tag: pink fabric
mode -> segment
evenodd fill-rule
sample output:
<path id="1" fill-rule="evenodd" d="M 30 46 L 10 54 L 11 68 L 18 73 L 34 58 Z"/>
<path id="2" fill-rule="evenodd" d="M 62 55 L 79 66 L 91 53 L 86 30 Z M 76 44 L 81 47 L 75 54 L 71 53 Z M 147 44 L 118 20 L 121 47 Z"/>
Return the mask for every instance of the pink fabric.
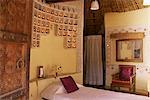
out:
<path id="1" fill-rule="evenodd" d="M 70 76 L 62 78 L 60 78 L 60 79 L 63 85 L 67 92 L 68 93 L 74 92 L 75 91 L 79 89 L 76 84 L 72 77 Z"/>
<path id="2" fill-rule="evenodd" d="M 130 77 L 133 73 L 133 68 L 131 66 L 125 65 L 119 65 L 120 71 L 119 77 L 121 79 L 119 80 L 128 81 L 130 80 Z"/>

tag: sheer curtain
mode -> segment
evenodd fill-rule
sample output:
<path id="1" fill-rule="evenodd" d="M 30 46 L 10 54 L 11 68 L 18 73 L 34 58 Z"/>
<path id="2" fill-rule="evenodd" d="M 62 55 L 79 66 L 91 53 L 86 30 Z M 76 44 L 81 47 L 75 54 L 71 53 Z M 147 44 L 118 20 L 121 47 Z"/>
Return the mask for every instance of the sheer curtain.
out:
<path id="1" fill-rule="evenodd" d="M 102 57 L 102 36 L 100 35 L 95 35 L 93 36 L 85 36 L 84 53 L 84 82 L 85 84 L 94 85 L 103 85 L 103 72 Z"/>

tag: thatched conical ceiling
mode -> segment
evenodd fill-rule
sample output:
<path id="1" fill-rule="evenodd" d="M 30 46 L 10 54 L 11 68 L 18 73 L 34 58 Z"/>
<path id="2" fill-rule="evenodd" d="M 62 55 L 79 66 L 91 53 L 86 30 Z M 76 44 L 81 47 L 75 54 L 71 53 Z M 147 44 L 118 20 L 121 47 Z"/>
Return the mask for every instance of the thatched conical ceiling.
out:
<path id="1" fill-rule="evenodd" d="M 140 9 L 145 7 L 147 6 L 143 6 L 143 0 L 99 0 L 100 8 L 100 9 L 103 13 L 108 12 L 123 12 L 135 10 Z M 89 5 L 88 8 L 89 6 L 90 8 L 90 4 L 92 0 L 85 0 L 85 4 L 88 5 Z"/>
<path id="2" fill-rule="evenodd" d="M 101 6 L 101 10 L 105 12 L 124 12 L 134 10 L 140 9 L 144 7 L 143 4 L 143 0 L 99 0 Z"/>
<path id="3" fill-rule="evenodd" d="M 150 7 L 148 6 L 143 6 L 143 0 L 98 0 L 100 5 L 100 9 L 96 11 L 91 11 L 90 9 L 90 5 L 92 1 L 93 0 L 84 0 L 85 4 L 84 8 L 85 14 L 84 12 L 85 16 L 85 21 L 84 25 L 85 25 L 84 29 L 84 33 L 87 35 L 88 34 L 95 34 L 104 33 L 102 32 L 104 29 L 104 14 L 108 12 L 124 12 L 136 10 L 141 9 L 145 7 Z"/>

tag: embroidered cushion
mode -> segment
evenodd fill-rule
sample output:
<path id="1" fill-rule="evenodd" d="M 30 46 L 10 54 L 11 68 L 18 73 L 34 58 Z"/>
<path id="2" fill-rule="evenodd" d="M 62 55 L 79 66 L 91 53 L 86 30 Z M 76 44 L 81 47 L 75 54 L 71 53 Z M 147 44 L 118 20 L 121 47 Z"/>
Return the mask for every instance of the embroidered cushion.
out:
<path id="1" fill-rule="evenodd" d="M 131 80 L 130 79 L 130 77 L 133 73 L 133 68 L 131 66 L 125 65 L 119 65 L 120 70 L 119 68 L 120 71 L 119 76 L 120 80 L 127 81 Z"/>
<path id="2" fill-rule="evenodd" d="M 75 91 L 79 89 L 75 82 L 71 76 L 66 77 L 60 78 L 61 81 L 63 85 L 67 92 L 68 93 L 74 92 Z"/>

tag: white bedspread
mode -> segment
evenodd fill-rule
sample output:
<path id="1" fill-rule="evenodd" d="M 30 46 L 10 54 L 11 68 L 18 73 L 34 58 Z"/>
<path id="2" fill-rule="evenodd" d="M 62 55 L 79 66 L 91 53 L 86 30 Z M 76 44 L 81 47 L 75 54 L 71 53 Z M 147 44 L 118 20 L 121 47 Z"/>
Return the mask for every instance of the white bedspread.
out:
<path id="1" fill-rule="evenodd" d="M 150 98 L 149 97 L 143 96 L 132 94 L 122 93 L 116 92 L 105 90 L 92 88 L 84 87 L 80 87 L 80 89 L 74 92 L 67 94 L 69 93 L 63 93 L 55 94 L 54 96 L 54 100 L 150 100 Z"/>

